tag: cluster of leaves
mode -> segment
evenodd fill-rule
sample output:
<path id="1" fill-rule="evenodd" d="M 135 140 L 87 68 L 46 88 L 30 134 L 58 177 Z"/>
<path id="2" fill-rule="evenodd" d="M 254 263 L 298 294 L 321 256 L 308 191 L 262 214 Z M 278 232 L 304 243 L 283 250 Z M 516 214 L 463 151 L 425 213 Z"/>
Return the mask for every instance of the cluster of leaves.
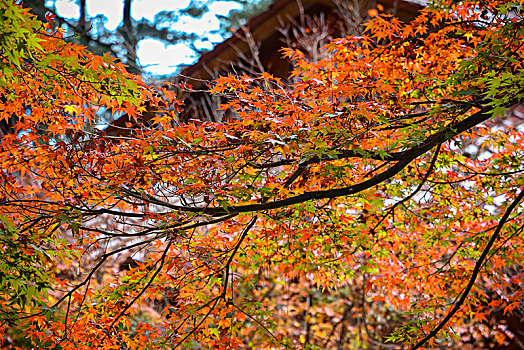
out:
<path id="1" fill-rule="evenodd" d="M 35 257 L 27 265 L 42 272 L 28 285 L 35 286 L 45 277 L 49 298 L 41 293 L 16 311 L 27 337 L 36 343 L 68 349 L 194 348 L 333 347 L 362 347 L 387 341 L 419 347 L 438 344 L 450 348 L 465 342 L 439 330 L 447 328 L 479 338 L 477 329 L 505 342 L 504 327 L 485 328 L 495 312 L 518 313 L 523 300 L 521 263 L 524 243 L 522 144 L 523 136 L 520 127 L 497 121 L 508 107 L 524 101 L 522 1 L 443 2 L 424 10 L 408 26 L 384 13 L 367 22 L 365 36 L 336 39 L 324 48 L 327 57 L 313 62 L 294 49 L 283 52 L 293 63 L 292 82 L 287 85 L 266 73 L 254 77 L 229 75 L 215 80 L 212 91 L 229 99 L 222 107 L 231 117 L 222 123 L 177 123 L 178 105 L 171 90 L 147 87 L 108 56 L 96 57 L 78 46 L 64 43 L 54 29 L 31 18 L 23 9 L 1 0 L 2 14 L 23 29 L 2 29 L 26 37 L 18 47 L 3 41 L 0 50 L 6 83 L 0 86 L 1 117 L 18 116 L 17 133 L 3 139 L 0 154 L 2 173 L 0 211 L 4 222 L 13 223 L 3 234 Z M 138 118 L 153 111 L 146 125 L 122 136 L 110 137 L 89 128 L 101 108 Z M 13 284 L 0 301 L 8 307 L 17 286 Z M 5 239 L 0 248 L 13 261 L 15 253 Z M 482 149 L 475 158 L 464 153 L 469 149 Z M 75 274 L 63 274 L 68 265 L 75 265 Z M 35 295 L 33 289 L 25 288 L 25 295 Z M 116 268 L 124 258 L 131 262 Z M 46 253 L 34 255 L 37 247 Z"/>

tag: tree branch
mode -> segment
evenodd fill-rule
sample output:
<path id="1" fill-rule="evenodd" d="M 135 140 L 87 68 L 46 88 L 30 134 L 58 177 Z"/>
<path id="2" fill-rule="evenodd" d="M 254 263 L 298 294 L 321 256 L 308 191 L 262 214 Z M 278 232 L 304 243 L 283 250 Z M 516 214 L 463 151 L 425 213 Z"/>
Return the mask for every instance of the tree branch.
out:
<path id="1" fill-rule="evenodd" d="M 524 197 L 524 189 L 522 189 L 520 194 L 515 199 L 506 210 L 490 239 L 476 263 L 472 274 L 467 285 L 462 294 L 451 310 L 430 333 L 418 342 L 409 350 L 415 350 L 421 348 L 425 343 L 436 335 L 455 314 L 460 308 L 466 299 L 473 286 L 485 259 L 494 243 L 498 237 L 504 225 L 508 219 L 511 213 Z"/>
<path id="2" fill-rule="evenodd" d="M 424 142 L 408 150 L 402 152 L 402 157 L 393 166 L 381 173 L 365 181 L 351 186 L 326 190 L 313 191 L 271 202 L 265 202 L 258 204 L 251 204 L 225 207 L 192 207 L 176 205 L 160 200 L 150 195 L 144 194 L 135 194 L 147 200 L 151 203 L 175 210 L 212 215 L 212 216 L 262 211 L 276 209 L 293 205 L 312 200 L 329 199 L 356 194 L 373 187 L 393 177 L 401 171 L 415 159 L 435 147 L 449 140 L 463 132 L 487 120 L 491 117 L 491 108 L 486 108 L 461 121 L 442 130 L 426 138 Z"/>

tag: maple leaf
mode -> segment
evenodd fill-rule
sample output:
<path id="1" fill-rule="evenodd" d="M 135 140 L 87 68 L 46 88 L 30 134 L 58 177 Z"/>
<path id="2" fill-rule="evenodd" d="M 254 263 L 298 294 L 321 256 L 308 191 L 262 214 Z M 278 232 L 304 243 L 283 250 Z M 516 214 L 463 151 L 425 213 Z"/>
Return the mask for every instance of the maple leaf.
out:
<path id="1" fill-rule="evenodd" d="M 2 62 L 0 81 L 0 107 L 2 122 L 17 119 L 12 133 L 2 138 L 0 146 L 0 276 L 0 321 L 33 342 L 51 347 L 120 348 L 171 347 L 232 348 L 294 348 L 308 346 L 323 348 L 369 347 L 386 338 L 414 349 L 435 345 L 460 348 L 470 338 L 480 348 L 486 345 L 474 337 L 478 327 L 498 341 L 501 336 L 480 324 L 516 313 L 523 301 L 521 265 L 524 246 L 522 205 L 524 176 L 521 162 L 524 137 L 519 117 L 506 118 L 502 110 L 517 116 L 522 98 L 522 57 L 521 2 L 485 1 L 490 25 L 484 25 L 477 3 L 442 1 L 419 12 L 411 24 L 371 9 L 362 34 L 331 40 L 316 59 L 294 49 L 282 50 L 293 66 L 289 79 L 277 78 L 266 72 L 255 76 L 227 74 L 210 83 L 212 96 L 226 101 L 219 109 L 231 114 L 220 123 L 209 122 L 193 114 L 187 123 L 177 120 L 183 106 L 171 90 L 149 86 L 108 55 L 98 56 L 68 42 L 12 1 L 0 0 L 0 30 Z M 104 111 L 127 117 L 105 130 L 96 129 L 97 114 Z M 472 337 L 447 341 L 444 334 L 449 327 Z M 303 33 L 317 35 L 309 26 Z M 194 89 L 183 82 L 180 89 Z"/>

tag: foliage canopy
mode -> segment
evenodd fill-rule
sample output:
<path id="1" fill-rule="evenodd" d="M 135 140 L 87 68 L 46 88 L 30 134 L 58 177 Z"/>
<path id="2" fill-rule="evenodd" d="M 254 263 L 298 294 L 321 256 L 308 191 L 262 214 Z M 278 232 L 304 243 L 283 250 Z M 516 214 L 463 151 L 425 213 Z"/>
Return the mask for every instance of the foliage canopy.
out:
<path id="1" fill-rule="evenodd" d="M 286 84 L 266 73 L 253 77 L 228 75 L 213 82 L 212 93 L 224 95 L 229 118 L 222 123 L 178 123 L 177 114 L 183 107 L 170 88 L 148 86 L 109 56 L 98 56 L 63 40 L 61 31 L 41 22 L 8 0 L 0 0 L 0 119 L 16 118 L 16 132 L 0 140 L 0 209 L 0 330 L 9 335 L 17 325 L 34 347 L 67 349 L 248 348 L 333 348 L 337 341 L 347 348 L 384 345 L 415 348 L 435 346 L 456 347 L 487 334 L 500 343 L 507 341 L 503 328 L 489 327 L 498 314 L 522 313 L 522 252 L 524 248 L 522 127 L 503 116 L 509 108 L 524 101 L 524 33 L 522 1 L 441 1 L 423 10 L 411 24 L 405 24 L 385 13 L 367 22 L 364 36 L 336 39 L 325 47 L 326 59 L 308 61 L 301 52 L 289 49 L 282 54 L 293 62 L 292 83 Z M 123 136 L 111 137 L 93 127 L 101 110 L 124 113 L 139 121 L 145 113 L 155 112 L 148 124 Z"/>

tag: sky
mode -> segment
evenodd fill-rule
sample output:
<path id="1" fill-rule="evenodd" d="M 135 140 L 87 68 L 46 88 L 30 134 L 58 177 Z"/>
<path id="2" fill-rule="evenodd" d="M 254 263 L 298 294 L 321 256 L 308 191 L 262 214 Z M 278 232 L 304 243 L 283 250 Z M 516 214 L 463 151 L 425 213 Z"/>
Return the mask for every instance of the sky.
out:
<path id="1" fill-rule="evenodd" d="M 148 73 L 157 75 L 172 74 L 180 64 L 192 64 L 198 58 L 193 50 L 183 43 L 178 43 L 174 45 L 167 45 L 157 39 L 146 39 L 139 42 L 137 53 L 140 63 Z M 242 8 L 238 3 L 229 1 L 219 1 L 208 5 L 210 11 L 197 19 L 190 16 L 185 16 L 175 25 L 179 28 L 183 28 L 185 32 L 193 33 L 202 38 L 207 38 L 207 40 L 198 40 L 194 45 L 200 49 L 211 49 L 214 43 L 218 43 L 224 40 L 222 36 L 213 32 L 218 30 L 221 25 L 216 15 L 227 16 L 231 10 Z M 157 13 L 161 11 L 174 11 L 186 8 L 190 4 L 190 0 L 134 0 L 132 3 L 131 16 L 138 21 L 143 18 L 152 21 Z M 115 30 L 122 21 L 123 5 L 123 0 L 87 0 L 86 4 L 88 16 L 104 15 L 107 19 L 104 25 L 108 30 Z M 79 8 L 75 0 L 47 0 L 46 5 L 56 8 L 57 13 L 64 18 L 79 19 Z"/>

